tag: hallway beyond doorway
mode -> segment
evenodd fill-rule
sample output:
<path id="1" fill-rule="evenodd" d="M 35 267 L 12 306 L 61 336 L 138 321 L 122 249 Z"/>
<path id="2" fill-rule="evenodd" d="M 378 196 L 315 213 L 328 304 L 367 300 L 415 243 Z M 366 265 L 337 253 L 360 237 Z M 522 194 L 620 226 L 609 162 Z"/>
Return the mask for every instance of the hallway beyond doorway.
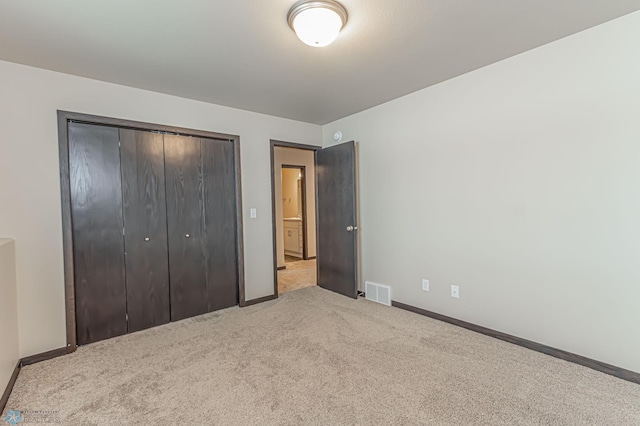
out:
<path id="1" fill-rule="evenodd" d="M 285 256 L 285 263 L 286 269 L 280 270 L 278 272 L 278 294 L 298 289 L 317 285 L 316 264 L 316 259 L 304 260 L 290 256 Z"/>

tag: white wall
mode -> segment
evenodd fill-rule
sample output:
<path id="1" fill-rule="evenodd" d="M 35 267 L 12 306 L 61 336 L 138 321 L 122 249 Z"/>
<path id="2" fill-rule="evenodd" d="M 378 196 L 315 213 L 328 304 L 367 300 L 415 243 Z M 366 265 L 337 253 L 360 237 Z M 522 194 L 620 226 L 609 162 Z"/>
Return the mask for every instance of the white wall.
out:
<path id="1" fill-rule="evenodd" d="M 277 267 L 285 266 L 283 223 L 282 194 L 282 177 L 281 173 L 282 165 L 289 165 L 306 166 L 306 176 L 307 224 L 308 257 L 316 257 L 316 214 L 315 191 L 315 159 L 313 151 L 282 147 L 274 147 L 274 166 L 275 188 L 276 212 Z M 297 140 L 292 140 L 292 142 L 301 143 Z"/>
<path id="2" fill-rule="evenodd" d="M 16 279 L 15 262 L 15 244 L 13 240 L 4 238 L 0 238 L 0 395 L 4 391 L 17 364 L 19 359 L 18 321 Z"/>
<path id="3" fill-rule="evenodd" d="M 633 14 L 324 126 L 324 146 L 333 144 L 331 134 L 341 129 L 345 140 L 360 140 L 361 223 L 364 279 L 393 286 L 392 299 L 640 372 L 640 122 L 640 13 Z M 460 285 L 460 300 L 449 297 L 450 284 Z M 431 279 L 431 292 L 420 290 L 420 279 Z"/>
<path id="4" fill-rule="evenodd" d="M 240 135 L 244 221 L 246 296 L 248 300 L 273 294 L 272 233 L 270 175 L 270 139 L 288 140 L 315 145 L 321 144 L 321 130 L 318 126 L 82 78 L 0 61 L 0 125 L 3 130 L 0 140 L 0 200 L 10 200 L 0 211 L 0 235 L 11 236 L 20 242 L 17 249 L 17 270 L 20 337 L 20 357 L 66 346 L 57 126 L 56 109 Z M 258 209 L 258 219 L 249 219 L 248 211 L 252 206 Z"/>

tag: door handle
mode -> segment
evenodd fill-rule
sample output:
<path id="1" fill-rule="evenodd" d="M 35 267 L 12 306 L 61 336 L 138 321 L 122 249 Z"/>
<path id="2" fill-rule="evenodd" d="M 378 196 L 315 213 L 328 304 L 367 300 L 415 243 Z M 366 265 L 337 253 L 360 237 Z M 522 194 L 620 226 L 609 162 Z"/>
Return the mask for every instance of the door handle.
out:
<path id="1" fill-rule="evenodd" d="M 347 232 L 353 232 L 353 231 L 358 229 L 358 227 L 356 226 L 351 226 L 351 225 L 346 227 Z"/>

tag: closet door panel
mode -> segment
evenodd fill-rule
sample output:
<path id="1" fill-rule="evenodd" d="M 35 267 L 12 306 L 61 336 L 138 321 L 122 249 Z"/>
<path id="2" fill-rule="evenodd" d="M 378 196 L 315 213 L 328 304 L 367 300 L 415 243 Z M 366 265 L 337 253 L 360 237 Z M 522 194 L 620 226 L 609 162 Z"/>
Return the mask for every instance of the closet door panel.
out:
<path id="1" fill-rule="evenodd" d="M 127 333 L 122 201 L 118 128 L 75 123 L 68 124 L 71 207 L 73 241 L 77 342 L 82 345 Z"/>
<path id="2" fill-rule="evenodd" d="M 125 129 L 120 129 L 122 176 L 122 184 L 124 211 L 126 266 L 127 304 L 130 333 L 170 322 L 170 312 L 168 256 L 163 134 Z"/>
<path id="3" fill-rule="evenodd" d="M 167 203 L 171 310 L 171 320 L 176 321 L 208 312 L 207 290 L 204 251 L 206 237 L 203 233 L 204 210 L 201 147 L 201 142 L 199 138 L 171 135 L 165 135 L 165 164 Z"/>
<path id="4" fill-rule="evenodd" d="M 238 301 L 237 246 L 236 239 L 237 231 L 236 227 L 235 172 L 234 151 L 232 142 L 227 140 L 202 139 L 202 146 L 205 218 L 205 250 L 206 278 L 208 298 L 208 312 L 236 305 Z"/>

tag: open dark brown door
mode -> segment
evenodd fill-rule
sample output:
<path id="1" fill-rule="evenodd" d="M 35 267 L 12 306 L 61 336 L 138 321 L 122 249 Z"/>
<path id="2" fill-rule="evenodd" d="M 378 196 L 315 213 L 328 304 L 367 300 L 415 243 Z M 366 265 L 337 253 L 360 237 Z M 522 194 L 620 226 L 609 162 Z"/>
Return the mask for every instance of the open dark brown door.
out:
<path id="1" fill-rule="evenodd" d="M 318 275 L 318 285 L 324 288 L 357 299 L 358 261 L 356 164 L 355 142 L 348 142 L 317 151 L 317 229 L 318 251 L 317 255 Z"/>

